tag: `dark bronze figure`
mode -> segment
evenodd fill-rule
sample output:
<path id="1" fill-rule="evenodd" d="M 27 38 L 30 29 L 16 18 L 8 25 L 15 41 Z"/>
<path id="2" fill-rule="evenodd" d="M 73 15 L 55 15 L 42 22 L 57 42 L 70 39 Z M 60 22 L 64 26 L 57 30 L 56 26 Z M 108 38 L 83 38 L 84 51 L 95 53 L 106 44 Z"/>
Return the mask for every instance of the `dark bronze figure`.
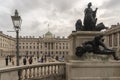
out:
<path id="1" fill-rule="evenodd" d="M 96 29 L 95 28 L 97 20 L 96 16 L 97 8 L 96 9 L 94 12 L 91 7 L 92 5 L 91 1 L 89 4 L 88 2 L 88 8 L 86 8 L 84 12 L 85 12 L 84 19 L 84 30 L 88 31 L 92 31 Z"/>
<path id="2" fill-rule="evenodd" d="M 101 31 L 103 29 L 109 29 L 106 27 L 105 26 L 103 23 L 99 23 L 99 25 L 98 23 L 95 29 L 97 31 Z"/>
<path id="3" fill-rule="evenodd" d="M 76 31 L 80 31 L 83 30 L 82 27 L 82 21 L 79 19 L 78 19 L 75 25 L 76 29 Z"/>
<path id="4" fill-rule="evenodd" d="M 92 2 L 88 3 L 88 7 L 85 9 L 84 14 L 84 20 L 83 24 L 85 25 L 82 25 L 82 21 L 80 19 L 78 20 L 77 21 L 75 25 L 76 27 L 76 31 L 101 31 L 103 29 L 107 29 L 104 25 L 103 23 L 100 23 L 96 25 L 97 21 L 96 15 L 97 11 L 98 8 L 97 8 L 93 11 L 92 7 L 91 9 L 92 3 L 90 3 Z"/>
<path id="5" fill-rule="evenodd" d="M 120 59 L 116 56 L 115 52 L 116 53 L 114 50 L 110 49 L 107 48 L 103 42 L 104 41 L 103 36 L 104 35 L 97 35 L 99 36 L 95 36 L 95 38 L 93 40 L 89 41 L 88 41 L 82 44 L 84 45 L 81 46 L 76 48 L 76 55 L 79 57 L 83 57 L 81 56 L 87 52 L 93 52 L 95 54 L 100 54 L 103 55 L 101 54 L 106 55 L 112 55 L 114 58 L 114 60 L 118 60 Z M 100 47 L 101 45 L 102 49 Z"/>

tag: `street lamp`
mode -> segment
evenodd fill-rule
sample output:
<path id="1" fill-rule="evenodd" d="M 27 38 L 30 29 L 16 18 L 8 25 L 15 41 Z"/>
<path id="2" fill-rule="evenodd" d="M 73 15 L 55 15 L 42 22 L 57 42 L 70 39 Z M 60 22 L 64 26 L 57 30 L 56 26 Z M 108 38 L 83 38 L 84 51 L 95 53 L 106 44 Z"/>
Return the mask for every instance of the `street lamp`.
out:
<path id="1" fill-rule="evenodd" d="M 19 31 L 21 27 L 22 20 L 20 16 L 19 15 L 17 10 L 15 10 L 15 15 L 13 16 L 11 16 L 14 27 L 14 28 L 16 32 L 16 61 L 17 59 L 16 64 L 18 67 L 19 65 Z"/>

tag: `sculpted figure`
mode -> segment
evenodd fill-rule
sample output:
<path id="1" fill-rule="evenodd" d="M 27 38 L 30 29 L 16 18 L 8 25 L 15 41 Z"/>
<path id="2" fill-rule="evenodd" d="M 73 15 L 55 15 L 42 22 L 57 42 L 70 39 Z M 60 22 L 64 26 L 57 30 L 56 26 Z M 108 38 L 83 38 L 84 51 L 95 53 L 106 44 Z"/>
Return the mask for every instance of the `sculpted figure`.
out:
<path id="1" fill-rule="evenodd" d="M 87 31 L 94 31 L 95 30 L 96 22 L 97 22 L 96 13 L 98 8 L 94 9 L 96 10 L 94 12 L 91 7 L 92 5 L 91 1 L 89 4 L 88 2 L 88 8 L 86 8 L 84 14 L 85 12 L 84 21 L 84 30 Z"/>
<path id="2" fill-rule="evenodd" d="M 100 31 L 104 29 L 109 29 L 106 27 L 105 26 L 103 23 L 99 23 L 99 25 L 98 23 L 95 29 L 95 31 Z"/>
<path id="3" fill-rule="evenodd" d="M 76 29 L 76 31 L 78 31 L 82 30 L 82 21 L 79 19 L 78 19 L 75 25 Z"/>
<path id="4" fill-rule="evenodd" d="M 87 52 L 93 52 L 95 54 L 99 54 L 103 55 L 101 54 L 106 55 L 112 55 L 114 59 L 115 60 L 119 60 L 119 59 L 116 55 L 115 51 L 111 49 L 108 49 L 103 42 L 104 41 L 103 36 L 103 35 L 97 35 L 99 36 L 95 36 L 95 38 L 93 40 L 85 42 L 85 44 L 84 42 L 82 47 L 77 47 L 76 50 L 76 55 L 80 57 L 82 57 L 83 54 Z M 100 48 L 101 47 L 103 48 Z"/>
<path id="5" fill-rule="evenodd" d="M 96 25 L 97 21 L 96 15 L 97 11 L 98 8 L 97 8 L 93 11 L 92 7 L 91 9 L 92 3 L 90 3 L 92 2 L 88 3 L 88 7 L 85 9 L 84 14 L 84 20 L 83 24 L 85 25 L 82 25 L 82 21 L 80 19 L 78 20 L 77 21 L 75 25 L 76 31 L 100 31 L 104 29 L 107 29 L 107 27 L 105 27 L 105 26 L 102 22 Z"/>

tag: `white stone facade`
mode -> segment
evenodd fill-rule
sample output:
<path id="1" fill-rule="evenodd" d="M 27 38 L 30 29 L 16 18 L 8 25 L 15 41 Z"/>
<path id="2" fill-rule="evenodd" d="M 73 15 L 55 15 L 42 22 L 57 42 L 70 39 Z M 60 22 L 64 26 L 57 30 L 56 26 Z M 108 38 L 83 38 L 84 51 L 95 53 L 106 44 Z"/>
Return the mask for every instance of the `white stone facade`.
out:
<path id="1" fill-rule="evenodd" d="M 70 49 L 69 46 L 70 48 L 69 39 L 67 38 L 62 37 L 64 38 L 57 37 L 56 39 L 49 31 L 45 34 L 45 36 L 37 38 L 33 37 L 20 37 L 19 45 L 20 55 L 25 56 L 25 55 L 32 56 L 30 55 L 39 56 L 46 55 L 53 56 L 53 57 L 57 56 L 61 57 L 64 56 L 64 57 L 69 54 Z"/>
<path id="2" fill-rule="evenodd" d="M 114 49 L 118 52 L 116 53 L 119 57 L 120 56 L 119 52 L 120 54 L 120 27 L 119 23 L 116 25 L 112 25 L 110 29 L 109 29 L 105 32 L 106 38 L 106 42 L 105 42 L 109 48 Z"/>
<path id="3" fill-rule="evenodd" d="M 6 56 L 9 55 L 14 55 L 15 53 L 15 39 L 13 37 L 3 34 L 2 30 L 1 32 L 0 30 L 0 57 Z"/>
<path id="4" fill-rule="evenodd" d="M 67 38 L 62 37 L 64 38 L 62 38 L 53 36 L 51 32 L 48 31 L 45 35 L 45 36 L 37 38 L 33 37 L 29 36 L 31 37 L 20 37 L 19 40 L 19 51 L 20 51 L 19 55 L 22 56 L 28 55 L 29 56 L 40 56 L 45 55 L 56 56 L 60 56 L 60 57 L 64 56 L 64 57 L 69 54 L 70 49 L 69 46 L 70 48 L 69 39 Z M 16 39 L 7 35 L 6 35 L 1 32 L 0 33 L 0 55 L 1 57 L 9 55 L 14 55 L 15 57 L 16 53 Z"/>

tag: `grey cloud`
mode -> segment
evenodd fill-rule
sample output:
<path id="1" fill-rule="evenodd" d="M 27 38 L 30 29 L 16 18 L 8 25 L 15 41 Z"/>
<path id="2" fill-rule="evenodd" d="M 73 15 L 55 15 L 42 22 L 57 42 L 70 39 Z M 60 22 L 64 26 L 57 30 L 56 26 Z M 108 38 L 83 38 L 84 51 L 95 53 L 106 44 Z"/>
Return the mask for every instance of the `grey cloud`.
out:
<path id="1" fill-rule="evenodd" d="M 34 0 L 36 1 L 32 0 L 14 0 L 14 4 L 12 8 L 13 9 L 17 9 L 24 13 L 26 13 L 33 10 L 34 9 L 39 8 L 39 6 L 42 6 L 42 2 L 40 5 L 40 1 L 42 0 Z"/>
<path id="2" fill-rule="evenodd" d="M 4 0 L 4 1 L 0 6 L 0 26 L 6 26 L 1 28 L 3 29 L 0 30 L 5 30 L 9 28 L 9 29 L 13 27 L 10 17 L 10 15 L 13 15 L 15 9 L 18 9 L 21 16 L 23 20 L 21 32 L 21 35 L 28 35 L 26 36 L 32 35 L 36 35 L 38 36 L 43 34 L 47 32 L 48 30 L 47 24 L 49 23 L 50 25 L 50 31 L 57 35 L 64 35 L 66 36 L 70 34 L 73 29 L 74 31 L 75 26 L 74 25 L 77 19 L 81 19 L 83 22 L 84 13 L 85 12 L 83 12 L 87 4 L 83 4 L 84 1 L 80 0 L 8 0 Z M 119 16 L 119 13 L 117 12 L 120 12 L 119 5 L 120 1 L 118 0 L 109 0 L 109 1 L 102 5 L 98 7 L 100 11 L 103 9 L 107 10 L 104 12 L 106 13 L 101 14 L 98 19 L 98 20 L 102 21 L 102 18 L 105 24 L 115 24 L 111 22 L 114 22 L 117 20 L 111 21 L 106 21 L 109 20 L 109 16 L 113 16 L 114 17 Z M 2 0 L 0 0 L 1 3 Z M 97 16 L 99 14 L 98 12 Z"/>
<path id="3" fill-rule="evenodd" d="M 45 1 L 49 4 L 47 5 L 51 4 L 53 7 L 62 12 L 63 11 L 65 11 L 71 9 L 75 4 L 76 3 L 80 0 L 47 0 Z"/>
<path id="4" fill-rule="evenodd" d="M 102 4 L 100 7 L 100 8 L 105 10 L 105 13 L 100 16 L 101 17 L 109 17 L 114 16 L 112 17 L 117 16 L 118 16 L 120 12 L 119 5 L 120 7 L 120 0 L 110 0 L 106 2 L 104 3 L 106 4 Z"/>
<path id="5" fill-rule="evenodd" d="M 110 1 L 106 1 L 103 5 L 100 6 L 103 8 L 110 9 L 114 10 L 112 9 L 119 8 L 120 2 L 120 0 L 108 0 Z"/>
<path id="6" fill-rule="evenodd" d="M 101 19 L 98 21 L 101 21 L 105 23 L 106 25 L 110 27 L 112 24 L 115 24 L 120 21 L 119 17 L 120 15 L 119 16 L 120 11 L 119 7 L 120 3 L 120 0 L 106 0 L 108 1 L 104 1 L 104 2 L 101 6 L 100 5 L 98 10 L 102 11 L 103 9 L 104 11 L 104 13 L 99 16 L 98 19 Z M 98 12 L 98 14 L 99 14 L 99 13 Z"/>

